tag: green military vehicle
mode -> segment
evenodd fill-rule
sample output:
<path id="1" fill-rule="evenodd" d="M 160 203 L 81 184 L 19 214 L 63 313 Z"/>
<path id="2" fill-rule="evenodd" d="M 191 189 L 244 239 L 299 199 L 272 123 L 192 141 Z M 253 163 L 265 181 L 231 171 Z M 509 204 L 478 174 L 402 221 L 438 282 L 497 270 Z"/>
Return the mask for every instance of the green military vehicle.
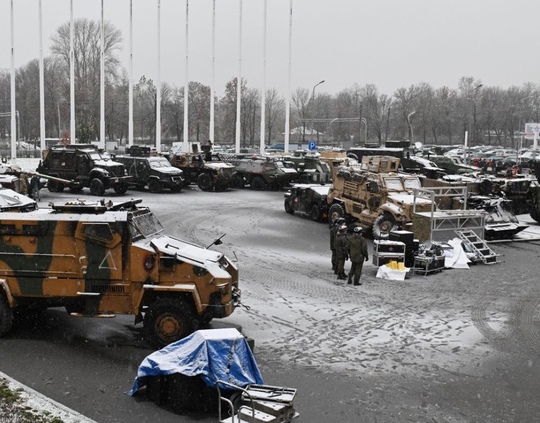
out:
<path id="1" fill-rule="evenodd" d="M 47 188 L 52 192 L 62 192 L 66 186 L 74 193 L 80 193 L 84 187 L 88 187 L 92 195 L 102 196 L 107 189 L 113 189 L 118 194 L 124 194 L 127 190 L 130 179 L 123 164 L 113 160 L 109 154 L 99 150 L 91 144 L 69 144 L 54 146 L 43 152 L 44 156 L 36 171 L 42 177 L 48 179 Z"/>
<path id="2" fill-rule="evenodd" d="M 143 189 L 147 187 L 150 192 L 155 193 L 159 193 L 166 189 L 172 192 L 180 192 L 184 183 L 183 171 L 171 165 L 167 158 L 155 155 L 151 155 L 150 147 L 140 146 L 131 146 L 127 151 L 128 155 L 121 155 L 115 156 L 115 160 L 123 164 L 126 168 L 128 175 L 132 177 L 128 186 L 138 189 Z"/>
<path id="3" fill-rule="evenodd" d="M 101 201 L 95 202 L 76 200 L 65 204 L 23 213 L 7 211 L 0 214 L 0 336 L 6 334 L 12 327 L 15 313 L 63 306 L 74 317 L 112 317 L 116 314 L 135 315 L 135 324 L 142 322 L 147 339 L 152 344 L 160 347 L 183 338 L 214 318 L 228 317 L 239 304 L 238 269 L 224 254 L 163 234 L 163 228 L 156 217 L 148 208 L 138 206 L 140 199 L 117 203 Z M 220 243 L 219 238 L 211 245 Z"/>
<path id="4" fill-rule="evenodd" d="M 298 180 L 298 173 L 292 165 L 288 168 L 281 157 L 250 155 L 230 155 L 226 157 L 227 161 L 235 166 L 237 173 L 231 185 L 235 188 L 243 188 L 248 185 L 254 190 L 281 189 Z"/>

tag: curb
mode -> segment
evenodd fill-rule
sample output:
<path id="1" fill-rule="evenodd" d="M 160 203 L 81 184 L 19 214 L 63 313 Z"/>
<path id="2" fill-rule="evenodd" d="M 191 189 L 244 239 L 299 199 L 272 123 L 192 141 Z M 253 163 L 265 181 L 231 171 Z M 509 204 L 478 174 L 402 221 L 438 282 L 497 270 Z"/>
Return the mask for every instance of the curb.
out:
<path id="1" fill-rule="evenodd" d="M 52 416 L 60 418 L 64 423 L 97 423 L 96 421 L 92 420 L 81 414 L 49 398 L 27 386 L 15 380 L 4 373 L 0 372 L 0 379 L 5 379 L 8 383 L 10 389 L 17 390 L 22 390 L 20 393 L 22 399 L 27 407 L 40 411 L 48 412 Z"/>

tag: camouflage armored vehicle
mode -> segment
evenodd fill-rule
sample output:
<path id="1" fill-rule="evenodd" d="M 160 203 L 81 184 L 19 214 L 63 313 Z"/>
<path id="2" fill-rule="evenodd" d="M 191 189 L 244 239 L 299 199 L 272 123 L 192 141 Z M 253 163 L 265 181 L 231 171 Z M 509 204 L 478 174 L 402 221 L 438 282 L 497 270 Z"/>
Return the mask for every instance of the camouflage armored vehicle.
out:
<path id="1" fill-rule="evenodd" d="M 325 184 L 331 182 L 331 170 L 329 165 L 326 161 L 322 161 L 318 155 L 310 154 L 309 152 L 301 151 L 296 151 L 292 156 L 282 156 L 284 162 L 291 163 L 298 174 L 296 181 L 299 183 L 309 184 L 314 183 Z"/>
<path id="2" fill-rule="evenodd" d="M 281 189 L 298 179 L 298 173 L 291 164 L 291 167 L 286 166 L 282 158 L 278 157 L 252 155 L 248 156 L 232 155 L 226 159 L 237 168 L 238 175 L 234 178 L 233 187 L 242 189 L 245 185 L 249 185 L 251 189 L 257 190 L 276 189 Z"/>
<path id="3" fill-rule="evenodd" d="M 62 192 L 66 186 L 74 193 L 79 193 L 83 188 L 88 187 L 92 195 L 102 196 L 107 189 L 113 189 L 118 195 L 127 192 L 129 181 L 131 177 L 127 175 L 124 165 L 111 159 L 109 153 L 98 151 L 93 145 L 87 144 L 56 145 L 43 152 L 44 156 L 36 171 L 40 176 L 48 179 L 47 188 L 52 192 Z"/>
<path id="4" fill-rule="evenodd" d="M 154 345 L 163 346 L 186 336 L 214 318 L 224 318 L 231 314 L 240 301 L 237 267 L 224 254 L 163 234 L 163 229 L 157 218 L 148 208 L 136 206 L 142 200 L 132 200 L 121 203 L 77 201 L 24 213 L 0 212 L 0 229 L 2 233 L 0 252 L 0 335 L 7 333 L 12 325 L 16 311 L 63 306 L 74 317 L 112 317 L 116 314 L 135 315 L 135 324 L 142 322 L 147 339 Z M 219 238 L 211 245 L 220 243 Z"/>
<path id="5" fill-rule="evenodd" d="M 350 225 L 354 223 L 367 229 L 372 229 L 373 237 L 381 237 L 398 228 L 412 231 L 413 209 L 417 212 L 430 212 L 435 205 L 431 201 L 424 199 L 414 197 L 414 189 L 421 189 L 421 184 L 418 176 L 397 173 L 400 162 L 399 158 L 387 156 L 364 156 L 360 164 L 351 166 L 342 166 L 334 169 L 333 184 L 328 194 L 329 212 L 329 223 L 339 217 L 344 217 Z"/>
<path id="6" fill-rule="evenodd" d="M 196 183 L 202 191 L 223 191 L 229 188 L 233 177 L 236 171 L 233 165 L 224 161 L 218 153 L 214 153 L 209 150 L 208 151 L 188 153 L 178 152 L 171 154 L 168 158 L 172 166 L 182 169 L 185 180 L 185 185 Z"/>
<path id="7" fill-rule="evenodd" d="M 129 155 L 124 155 L 116 156 L 114 159 L 123 164 L 126 168 L 128 175 L 132 177 L 129 186 L 137 189 L 144 189 L 146 186 L 150 192 L 159 193 L 166 189 L 172 192 L 180 192 L 184 183 L 183 172 L 182 170 L 172 166 L 166 158 L 161 156 L 150 156 L 150 147 L 131 146 L 128 150 Z"/>

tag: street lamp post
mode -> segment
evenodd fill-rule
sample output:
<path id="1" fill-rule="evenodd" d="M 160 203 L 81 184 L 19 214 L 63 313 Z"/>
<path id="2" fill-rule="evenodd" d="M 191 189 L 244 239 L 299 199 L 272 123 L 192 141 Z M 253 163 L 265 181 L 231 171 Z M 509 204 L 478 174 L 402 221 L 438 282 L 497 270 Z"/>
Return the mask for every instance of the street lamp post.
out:
<path id="1" fill-rule="evenodd" d="M 364 133 L 365 134 L 364 139 L 364 147 L 367 143 L 367 119 L 365 118 L 361 118 L 361 124 L 362 122 L 365 126 Z"/>
<path id="2" fill-rule="evenodd" d="M 477 93 L 479 89 L 484 85 L 480 83 L 474 88 L 473 93 L 473 118 L 471 135 L 471 139 L 469 143 L 465 152 L 466 162 L 468 164 L 470 164 L 470 154 L 469 152 L 470 146 L 474 144 L 472 143 L 477 141 Z"/>
<path id="3" fill-rule="evenodd" d="M 410 140 L 411 145 L 414 145 L 413 134 L 413 128 L 411 122 L 411 117 L 415 115 L 416 111 L 413 111 L 407 115 L 407 122 L 409 130 Z"/>
<path id="4" fill-rule="evenodd" d="M 313 89 L 312 90 L 312 96 L 311 103 L 313 103 L 312 118 L 312 133 L 314 129 L 314 127 L 315 111 L 316 113 L 314 101 L 315 97 L 315 91 L 316 87 L 320 85 L 325 82 L 325 80 L 321 80 L 321 81 L 314 85 Z M 317 133 L 317 144 L 318 142 L 318 131 Z"/>

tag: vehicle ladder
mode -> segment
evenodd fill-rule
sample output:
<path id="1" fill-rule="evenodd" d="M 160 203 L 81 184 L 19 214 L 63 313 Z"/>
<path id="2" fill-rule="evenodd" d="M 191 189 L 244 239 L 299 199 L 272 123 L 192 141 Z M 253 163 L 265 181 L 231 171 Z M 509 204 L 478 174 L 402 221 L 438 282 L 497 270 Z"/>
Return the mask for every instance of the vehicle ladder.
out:
<path id="1" fill-rule="evenodd" d="M 459 237 L 477 256 L 484 264 L 493 264 L 500 263 L 500 260 L 498 259 L 499 255 L 494 252 L 487 244 L 484 240 L 477 235 L 474 231 L 470 230 L 456 230 L 455 232 Z"/>

